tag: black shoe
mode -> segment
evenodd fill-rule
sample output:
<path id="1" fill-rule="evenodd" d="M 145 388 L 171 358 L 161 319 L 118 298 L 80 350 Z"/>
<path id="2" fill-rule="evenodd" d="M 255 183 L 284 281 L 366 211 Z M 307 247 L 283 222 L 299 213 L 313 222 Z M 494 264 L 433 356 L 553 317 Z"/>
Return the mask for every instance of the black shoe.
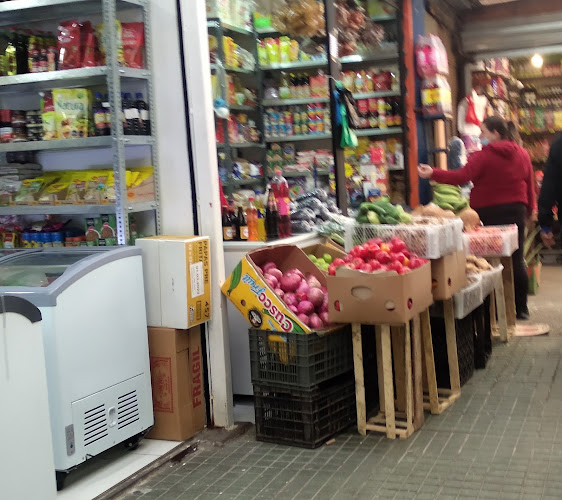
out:
<path id="1" fill-rule="evenodd" d="M 521 312 L 516 315 L 516 319 L 519 320 L 525 321 L 530 319 L 530 316 L 528 312 Z"/>

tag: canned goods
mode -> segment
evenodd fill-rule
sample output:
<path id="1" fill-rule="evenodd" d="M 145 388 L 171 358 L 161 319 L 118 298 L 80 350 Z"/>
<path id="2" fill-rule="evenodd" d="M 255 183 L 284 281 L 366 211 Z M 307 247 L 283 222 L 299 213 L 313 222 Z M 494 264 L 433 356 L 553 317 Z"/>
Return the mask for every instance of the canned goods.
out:
<path id="1" fill-rule="evenodd" d="M 51 236 L 53 247 L 62 247 L 63 245 L 64 240 L 63 233 L 61 232 L 54 232 L 50 234 L 52 235 Z"/>
<path id="2" fill-rule="evenodd" d="M 42 243 L 40 233 L 31 233 L 31 247 L 34 248 L 39 248 L 43 246 Z"/>
<path id="3" fill-rule="evenodd" d="M 45 232 L 41 232 L 40 235 L 41 242 L 43 247 L 53 247 L 51 233 Z"/>
<path id="4" fill-rule="evenodd" d="M 25 232 L 21 235 L 22 248 L 32 248 L 32 244 L 31 233 Z"/>

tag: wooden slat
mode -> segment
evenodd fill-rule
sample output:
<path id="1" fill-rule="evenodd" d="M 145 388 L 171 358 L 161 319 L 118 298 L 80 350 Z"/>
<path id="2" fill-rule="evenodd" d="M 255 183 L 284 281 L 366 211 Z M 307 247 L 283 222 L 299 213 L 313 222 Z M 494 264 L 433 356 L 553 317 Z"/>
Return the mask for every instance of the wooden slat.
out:
<path id="1" fill-rule="evenodd" d="M 411 345 L 411 337 L 410 326 L 409 322 L 405 325 L 404 346 L 404 359 L 405 361 L 403 369 L 403 374 L 405 382 L 406 413 L 406 420 L 409 430 L 413 430 L 414 409 L 413 406 L 413 388 L 412 379 L 413 375 Z"/>
<path id="2" fill-rule="evenodd" d="M 413 422 L 414 430 L 418 430 L 423 424 L 424 419 L 423 408 L 423 398 L 422 349 L 422 345 L 420 325 L 420 319 L 417 314 L 412 321 L 412 347 L 413 369 L 413 389 L 414 417 Z"/>
<path id="3" fill-rule="evenodd" d="M 431 413 L 438 414 L 439 408 L 438 396 L 436 378 L 434 356 L 430 323 L 429 310 L 425 310 L 420 314 L 421 330 L 422 338 L 424 349 L 424 357 L 430 403 L 431 405 Z"/>
<path id="4" fill-rule="evenodd" d="M 363 362 L 362 343 L 361 324 L 354 323 L 352 326 L 352 335 L 354 362 L 356 397 L 357 421 L 358 432 L 365 437 L 366 434 L 366 409 L 365 396 L 364 375 Z"/>
<path id="5" fill-rule="evenodd" d="M 394 383 L 396 395 L 395 407 L 397 411 L 406 411 L 406 378 L 407 376 L 405 370 L 406 363 L 405 356 L 405 331 L 404 326 L 391 326 L 392 353 L 394 364 Z"/>
<path id="6" fill-rule="evenodd" d="M 384 375 L 382 362 L 381 339 L 381 328 L 378 324 L 376 327 L 375 325 L 376 346 L 377 368 L 378 381 L 379 395 L 379 407 L 381 412 L 385 411 L 384 379 Z"/>
<path id="7" fill-rule="evenodd" d="M 392 360 L 390 330 L 390 325 L 382 325 L 380 334 L 382 363 L 383 367 L 384 386 L 386 421 L 386 433 L 388 438 L 393 439 L 396 437 L 395 417 L 395 411 L 393 402 L 394 398 Z"/>

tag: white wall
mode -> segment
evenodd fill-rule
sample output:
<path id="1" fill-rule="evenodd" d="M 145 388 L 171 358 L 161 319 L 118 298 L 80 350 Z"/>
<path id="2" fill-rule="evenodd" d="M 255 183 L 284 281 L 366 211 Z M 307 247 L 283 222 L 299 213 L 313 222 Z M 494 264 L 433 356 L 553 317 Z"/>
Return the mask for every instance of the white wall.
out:
<path id="1" fill-rule="evenodd" d="M 185 113 L 177 16 L 175 0 L 150 0 L 152 23 L 151 30 L 154 97 L 158 104 L 155 109 L 156 117 L 158 152 L 160 180 L 162 234 L 193 234 L 193 217 Z"/>

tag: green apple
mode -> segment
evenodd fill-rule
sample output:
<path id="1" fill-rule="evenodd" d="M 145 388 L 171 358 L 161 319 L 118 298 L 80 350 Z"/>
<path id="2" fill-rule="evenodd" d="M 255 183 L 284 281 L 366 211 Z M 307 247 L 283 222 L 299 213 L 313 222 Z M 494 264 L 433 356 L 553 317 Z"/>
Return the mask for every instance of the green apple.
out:
<path id="1" fill-rule="evenodd" d="M 328 265 L 332 263 L 333 259 L 331 255 L 326 253 L 326 254 L 323 255 L 323 258 L 324 260 Z"/>
<path id="2" fill-rule="evenodd" d="M 312 262 L 316 263 L 317 261 L 317 259 L 315 255 L 311 254 L 310 256 L 309 254 L 309 258 Z"/>
<path id="3" fill-rule="evenodd" d="M 321 267 L 325 264 L 326 264 L 326 260 L 325 262 L 324 258 L 319 258 L 321 259 L 317 259 L 316 264 Z"/>

